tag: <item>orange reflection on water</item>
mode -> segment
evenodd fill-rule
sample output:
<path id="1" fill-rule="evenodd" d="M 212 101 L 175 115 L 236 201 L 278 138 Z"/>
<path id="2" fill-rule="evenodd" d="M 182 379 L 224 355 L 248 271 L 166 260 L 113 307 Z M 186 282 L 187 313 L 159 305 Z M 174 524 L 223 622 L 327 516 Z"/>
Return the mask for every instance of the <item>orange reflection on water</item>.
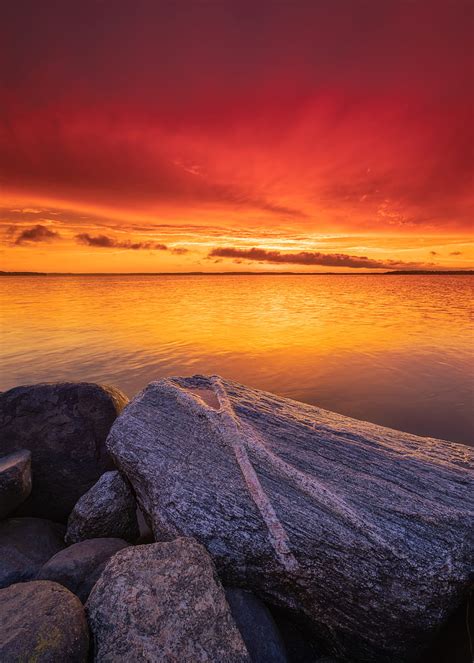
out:
<path id="1" fill-rule="evenodd" d="M 6 277 L 0 282 L 2 315 L 1 388 L 47 380 L 89 380 L 113 383 L 132 395 L 151 380 L 171 374 L 218 373 L 250 385 L 272 391 L 354 416 L 422 434 L 469 442 L 472 436 L 472 332 L 469 323 L 473 279 L 468 276 L 186 276 Z"/>

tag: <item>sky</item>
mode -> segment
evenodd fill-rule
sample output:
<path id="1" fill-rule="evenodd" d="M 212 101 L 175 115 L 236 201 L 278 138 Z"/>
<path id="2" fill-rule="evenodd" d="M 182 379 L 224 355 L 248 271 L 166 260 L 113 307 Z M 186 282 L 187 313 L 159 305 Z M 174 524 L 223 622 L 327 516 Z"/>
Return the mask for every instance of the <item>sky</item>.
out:
<path id="1" fill-rule="evenodd" d="M 464 269 L 473 267 L 474 55 L 473 51 L 474 3 L 462 0 L 384 0 L 233 1 L 53 0 L 9 0 L 2 9 L 0 48 L 0 270 L 81 272 L 278 271 L 383 271 L 391 269 Z"/>

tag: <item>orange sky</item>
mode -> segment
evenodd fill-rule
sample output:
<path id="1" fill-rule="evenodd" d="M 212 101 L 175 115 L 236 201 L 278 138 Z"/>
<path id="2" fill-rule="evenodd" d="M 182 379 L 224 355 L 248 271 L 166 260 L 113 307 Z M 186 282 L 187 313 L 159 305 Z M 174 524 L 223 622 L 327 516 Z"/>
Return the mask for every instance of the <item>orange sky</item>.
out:
<path id="1" fill-rule="evenodd" d="M 21 0 L 6 10 L 2 39 L 5 56 L 0 67 L 0 205 L 1 269 L 51 271 L 213 271 L 258 270 L 321 271 L 391 269 L 460 269 L 472 267 L 473 157 L 472 89 L 473 57 L 470 32 L 473 11 L 471 2 L 353 2 L 337 0 L 333 3 L 228 2 L 136 3 L 120 0 L 112 5 L 94 0 L 46 8 L 31 0 Z"/>

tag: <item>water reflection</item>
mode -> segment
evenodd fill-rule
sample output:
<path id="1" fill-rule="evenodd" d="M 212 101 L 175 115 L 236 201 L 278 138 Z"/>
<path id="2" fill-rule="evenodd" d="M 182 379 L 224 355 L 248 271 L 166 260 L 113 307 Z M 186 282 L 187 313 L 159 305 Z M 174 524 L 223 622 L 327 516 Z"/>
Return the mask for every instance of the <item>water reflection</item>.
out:
<path id="1" fill-rule="evenodd" d="M 6 277 L 1 279 L 1 389 L 18 384 L 54 380 L 87 380 L 113 383 L 132 395 L 153 379 L 172 374 L 217 373 L 251 385 L 360 418 L 418 433 L 470 443 L 473 429 L 472 332 L 469 319 L 473 277 L 453 276 L 272 276 L 250 277 L 177 276 L 31 277 Z"/>

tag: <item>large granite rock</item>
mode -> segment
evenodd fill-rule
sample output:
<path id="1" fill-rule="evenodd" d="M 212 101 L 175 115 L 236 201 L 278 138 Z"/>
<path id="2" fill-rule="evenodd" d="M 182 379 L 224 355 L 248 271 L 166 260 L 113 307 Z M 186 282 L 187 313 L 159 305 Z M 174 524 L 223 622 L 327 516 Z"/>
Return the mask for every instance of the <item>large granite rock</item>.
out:
<path id="1" fill-rule="evenodd" d="M 212 561 L 204 548 L 192 539 L 181 538 L 168 543 L 157 543 L 127 548 L 119 552 L 111 559 L 89 597 L 86 607 L 94 644 L 94 661 L 111 663 L 148 661 L 168 663 L 172 661 L 211 663 L 250 663 L 250 659 L 230 612 L 223 589 L 216 575 Z"/>
<path id="2" fill-rule="evenodd" d="M 89 642 L 88 629 L 83 607 L 79 599 L 62 586 L 52 582 L 36 581 L 11 585 L 10 587 L 0 590 L 0 662 L 5 663 L 83 663 L 87 661 Z"/>
<path id="3" fill-rule="evenodd" d="M 137 517 L 137 505 L 129 484 L 117 471 L 105 472 L 93 487 L 79 499 L 68 519 L 66 538 L 66 543 L 75 543 L 88 539 L 106 537 L 121 538 L 134 542 L 140 535 Z"/>
<path id="4" fill-rule="evenodd" d="M 102 573 L 109 559 L 116 553 L 129 545 L 125 540 L 116 538 L 97 538 L 79 542 L 57 553 L 43 565 L 36 576 L 38 580 L 47 580 L 56 582 L 64 586 L 76 595 L 84 604 L 93 587 Z"/>
<path id="5" fill-rule="evenodd" d="M 130 478 L 140 506 L 151 522 L 156 540 L 170 539 L 179 535 L 193 536 L 208 548 L 225 583 L 249 587 L 267 602 L 287 609 L 309 622 L 316 637 L 342 658 L 377 662 L 403 661 L 420 653 L 437 629 L 464 598 L 474 575 L 474 450 L 458 444 L 416 436 L 359 421 L 213 377 L 168 378 L 149 385 L 127 408 L 114 425 L 106 443 L 118 467 Z"/>
<path id="6" fill-rule="evenodd" d="M 31 453 L 27 450 L 23 450 L 0 457 L 0 519 L 4 518 L 17 508 L 30 494 L 32 485 L 31 480 Z"/>
<path id="7" fill-rule="evenodd" d="M 32 518 L 13 518 L 0 522 L 0 588 L 19 582 L 35 578 L 37 573 L 44 563 L 65 547 L 64 540 L 65 529 L 63 525 L 42 519 Z"/>
<path id="8" fill-rule="evenodd" d="M 241 634 L 253 663 L 287 663 L 287 658 L 283 641 L 275 623 L 268 609 L 252 592 L 238 588 L 227 588 L 225 592 L 226 598 L 231 610 L 232 615 Z"/>
<path id="9" fill-rule="evenodd" d="M 0 454 L 22 449 L 30 449 L 32 457 L 33 491 L 15 515 L 22 515 L 43 517 L 58 521 L 65 521 L 78 498 L 91 487 L 103 472 L 113 467 L 105 446 L 105 440 L 112 423 L 128 400 L 120 391 L 113 388 L 89 383 L 59 383 L 17 387 L 0 394 L 0 427 L 1 433 Z"/>

